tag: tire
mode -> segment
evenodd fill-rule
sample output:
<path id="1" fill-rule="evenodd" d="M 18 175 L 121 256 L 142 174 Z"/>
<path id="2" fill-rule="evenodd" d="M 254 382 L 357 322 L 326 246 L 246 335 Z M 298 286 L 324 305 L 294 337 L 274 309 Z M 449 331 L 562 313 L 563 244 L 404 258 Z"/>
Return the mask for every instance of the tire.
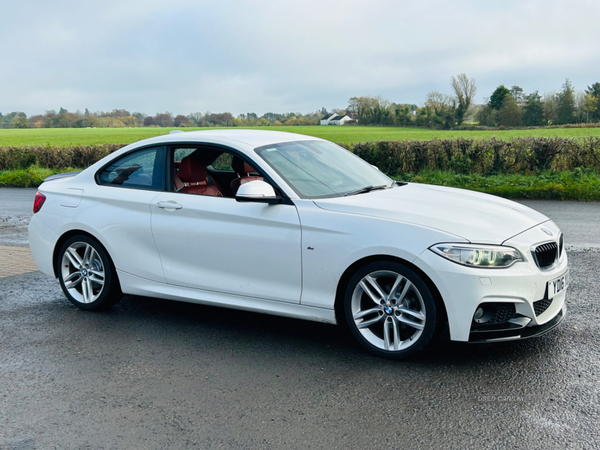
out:
<path id="1" fill-rule="evenodd" d="M 68 300 L 82 310 L 96 310 L 105 308 L 118 302 L 122 297 L 119 282 L 113 265 L 108 255 L 100 243 L 91 237 L 84 235 L 75 235 L 66 240 L 60 249 L 57 262 L 57 272 L 61 287 Z"/>
<path id="2" fill-rule="evenodd" d="M 393 359 L 403 359 L 421 351 L 431 340 L 437 328 L 437 307 L 430 289 L 420 276 L 402 264 L 394 262 L 383 261 L 371 263 L 363 267 L 351 278 L 345 291 L 344 304 L 344 312 L 347 324 L 353 335 L 360 344 L 372 353 L 381 357 Z"/>

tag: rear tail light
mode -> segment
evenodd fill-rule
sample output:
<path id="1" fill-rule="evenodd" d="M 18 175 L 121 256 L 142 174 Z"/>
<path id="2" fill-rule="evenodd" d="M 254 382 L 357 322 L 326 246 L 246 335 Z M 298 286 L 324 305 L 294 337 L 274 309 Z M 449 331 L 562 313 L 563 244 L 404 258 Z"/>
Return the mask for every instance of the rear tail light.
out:
<path id="1" fill-rule="evenodd" d="M 33 212 L 34 214 L 40 211 L 46 199 L 44 195 L 39 192 L 37 192 L 34 199 Z"/>

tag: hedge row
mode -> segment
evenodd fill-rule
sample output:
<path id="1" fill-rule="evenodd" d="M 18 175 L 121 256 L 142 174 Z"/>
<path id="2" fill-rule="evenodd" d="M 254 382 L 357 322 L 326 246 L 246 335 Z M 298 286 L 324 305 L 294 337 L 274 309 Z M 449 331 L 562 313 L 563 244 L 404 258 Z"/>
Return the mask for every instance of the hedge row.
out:
<path id="1" fill-rule="evenodd" d="M 460 174 L 479 174 L 484 175 L 521 173 L 532 174 L 548 170 L 559 171 L 571 171 L 577 168 L 587 168 L 600 173 L 600 137 L 589 137 L 577 139 L 567 138 L 537 138 L 529 137 L 506 141 L 493 138 L 484 140 L 466 139 L 418 141 L 383 141 L 359 143 L 345 147 L 391 176 L 436 171 L 450 171 Z M 86 168 L 103 157 L 124 146 L 117 144 L 63 147 L 0 147 L 0 170 L 26 169 L 33 165 L 43 168 L 64 169 L 71 167 Z"/>
<path id="2" fill-rule="evenodd" d="M 33 165 L 43 168 L 55 169 L 78 168 L 84 168 L 88 167 L 107 155 L 125 146 L 127 144 L 105 144 L 103 145 L 80 146 L 66 147 L 38 146 L 26 147 L 0 147 L 0 171 L 26 169 Z"/>
<path id="3" fill-rule="evenodd" d="M 377 166 L 384 172 L 392 176 L 396 176 L 410 173 L 414 174 L 426 171 L 450 171 L 461 174 L 479 174 L 484 175 L 521 173 L 530 174 L 548 170 L 559 171 L 571 171 L 578 167 L 588 168 L 600 173 L 600 137 L 591 137 L 580 139 L 558 138 L 518 138 L 508 141 L 496 139 L 479 140 L 469 139 L 418 141 L 386 141 L 358 143 L 351 148 L 356 155 Z"/>

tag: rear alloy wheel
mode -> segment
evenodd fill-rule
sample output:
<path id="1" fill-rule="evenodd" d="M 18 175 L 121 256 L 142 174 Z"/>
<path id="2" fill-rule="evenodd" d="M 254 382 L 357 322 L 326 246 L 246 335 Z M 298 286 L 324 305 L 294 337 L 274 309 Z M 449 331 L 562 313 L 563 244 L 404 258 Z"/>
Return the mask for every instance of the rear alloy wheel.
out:
<path id="1" fill-rule="evenodd" d="M 122 295 L 120 291 L 119 284 L 111 262 L 103 247 L 96 240 L 84 235 L 78 235 L 68 239 L 61 248 L 59 255 L 59 267 L 58 274 L 61 286 L 67 298 L 78 308 L 86 310 L 93 310 L 102 308 L 118 302 Z"/>
<path id="2" fill-rule="evenodd" d="M 374 262 L 360 269 L 351 279 L 346 290 L 344 302 L 346 319 L 352 333 L 363 346 L 376 355 L 394 359 L 402 359 L 419 351 L 431 340 L 436 327 L 436 306 L 431 291 L 421 277 L 407 267 L 395 262 Z"/>

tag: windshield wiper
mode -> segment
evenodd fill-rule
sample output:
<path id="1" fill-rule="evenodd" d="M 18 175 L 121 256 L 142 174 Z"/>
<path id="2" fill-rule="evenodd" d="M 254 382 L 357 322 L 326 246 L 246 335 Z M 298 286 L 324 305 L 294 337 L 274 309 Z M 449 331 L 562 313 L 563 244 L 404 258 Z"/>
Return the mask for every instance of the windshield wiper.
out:
<path id="1" fill-rule="evenodd" d="M 361 194 L 370 192 L 376 190 L 386 189 L 391 186 L 389 186 L 386 184 L 382 185 L 376 186 L 369 185 L 357 190 L 346 193 L 344 196 L 347 196 Z"/>

